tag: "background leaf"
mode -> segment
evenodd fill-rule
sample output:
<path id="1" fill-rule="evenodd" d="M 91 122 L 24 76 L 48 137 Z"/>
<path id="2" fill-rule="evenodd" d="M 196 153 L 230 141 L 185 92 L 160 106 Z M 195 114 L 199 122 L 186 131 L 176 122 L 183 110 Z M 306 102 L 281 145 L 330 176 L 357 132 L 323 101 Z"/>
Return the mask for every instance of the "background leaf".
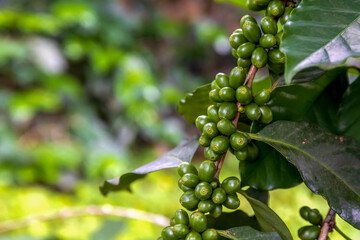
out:
<path id="1" fill-rule="evenodd" d="M 274 232 L 270 232 L 264 233 L 265 232 L 260 232 L 247 226 L 242 226 L 244 227 L 238 227 L 229 229 L 225 231 L 218 231 L 219 235 L 226 238 L 219 238 L 222 239 L 245 240 L 280 240 L 281 238 L 278 233 Z"/>
<path id="2" fill-rule="evenodd" d="M 345 71 L 342 69 L 338 69 L 336 70 L 330 71 L 325 74 L 315 81 L 295 84 L 291 85 L 286 85 L 277 87 L 272 93 L 271 100 L 269 103 L 269 106 L 273 112 L 274 117 L 274 121 L 281 120 L 286 120 L 297 121 L 301 120 L 304 115 L 314 103 L 319 96 L 334 79 L 340 74 Z"/>
<path id="3" fill-rule="evenodd" d="M 104 195 L 108 194 L 111 191 L 128 190 L 131 183 L 143 177 L 147 174 L 156 171 L 164 169 L 177 167 L 179 165 L 183 162 L 190 162 L 198 147 L 198 136 L 196 136 L 191 139 L 186 139 L 181 142 L 177 147 L 166 153 L 162 156 L 156 160 L 140 167 L 136 169 L 117 178 L 105 181 L 100 187 L 100 192 Z"/>
<path id="4" fill-rule="evenodd" d="M 259 225 L 255 216 L 250 216 L 246 213 L 241 210 L 235 210 L 237 211 L 229 212 L 223 212 L 220 217 L 216 218 L 214 218 L 208 215 L 208 227 L 209 227 L 220 230 L 224 230 L 235 227 L 242 226 L 248 226 L 252 228 L 257 230 L 261 230 Z"/>
<path id="5" fill-rule="evenodd" d="M 245 197 L 248 201 L 253 209 L 256 217 L 262 230 L 266 232 L 272 232 L 276 231 L 281 237 L 284 240 L 291 240 L 293 239 L 289 230 L 285 224 L 281 219 L 273 210 L 263 203 L 255 199 L 250 197 L 243 191 L 239 191 L 239 193 Z"/>
<path id="6" fill-rule="evenodd" d="M 289 84 L 294 76 L 303 70 L 308 69 L 306 76 L 311 78 L 315 75 L 321 74 L 323 71 L 318 68 L 328 70 L 340 66 L 351 66 L 355 65 L 359 66 L 359 61 L 352 60 L 346 61 L 351 57 L 360 57 L 360 42 L 358 41 L 360 29 L 360 21 L 359 17 L 360 7 L 360 0 L 345 0 L 341 1 L 331 0 L 303 0 L 300 4 L 291 14 L 289 20 L 284 27 L 284 34 L 281 45 L 281 49 L 285 54 L 287 59 L 285 70 L 285 79 Z"/>
<path id="7" fill-rule="evenodd" d="M 271 190 L 279 188 L 288 188 L 293 187 L 301 183 L 302 180 L 297 169 L 284 158 L 278 151 L 266 144 L 259 142 L 254 141 L 259 148 L 260 149 L 258 158 L 253 161 L 239 161 L 239 170 L 241 178 L 241 182 L 242 186 L 249 186 L 255 189 L 262 190 Z"/>
<path id="8" fill-rule="evenodd" d="M 186 94 L 185 99 L 181 100 L 179 103 L 178 108 L 178 112 L 185 117 L 187 121 L 193 124 L 194 123 L 196 118 L 200 115 L 206 115 L 207 111 L 207 107 L 213 103 L 209 98 L 209 92 L 211 89 L 211 84 L 207 84 L 197 88 L 194 92 Z"/>
<path id="9" fill-rule="evenodd" d="M 278 121 L 267 126 L 258 134 L 250 134 L 253 139 L 265 142 L 277 149 L 280 152 L 292 163 L 297 167 L 300 172 L 305 183 L 313 192 L 322 196 L 327 200 L 331 208 L 335 210 L 342 218 L 358 229 L 360 228 L 360 187 L 358 183 L 360 172 L 360 149 L 354 140 L 334 135 L 317 125 L 303 122 Z"/>

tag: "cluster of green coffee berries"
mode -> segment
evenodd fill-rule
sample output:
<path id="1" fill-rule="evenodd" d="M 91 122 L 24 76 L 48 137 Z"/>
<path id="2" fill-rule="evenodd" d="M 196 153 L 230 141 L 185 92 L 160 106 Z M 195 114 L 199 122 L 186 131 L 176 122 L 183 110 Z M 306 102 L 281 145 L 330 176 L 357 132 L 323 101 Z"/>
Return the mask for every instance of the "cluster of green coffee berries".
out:
<path id="1" fill-rule="evenodd" d="M 178 173 L 180 177 L 178 184 L 180 189 L 184 192 L 180 198 L 181 205 L 186 209 L 192 212 L 189 217 L 186 211 L 182 210 L 176 211 L 175 215 L 170 221 L 170 226 L 164 228 L 162 232 L 162 239 L 168 240 L 177 239 L 196 240 L 200 239 L 207 240 L 214 240 L 218 239 L 218 235 L 215 229 L 208 228 L 207 221 L 208 216 L 215 218 L 221 217 L 223 206 L 229 209 L 237 209 L 240 205 L 240 201 L 236 194 L 240 187 L 240 180 L 236 177 L 228 177 L 220 184 L 215 176 L 217 169 L 213 161 L 206 160 L 201 163 L 198 170 L 191 163 L 182 163 L 178 168 Z"/>
<path id="2" fill-rule="evenodd" d="M 217 104 L 208 106 L 207 115 L 199 115 L 195 122 L 196 127 L 202 132 L 199 142 L 201 146 L 205 147 L 204 154 L 207 159 L 214 161 L 220 160 L 222 154 L 229 150 L 235 155 L 238 160 L 251 160 L 256 159 L 258 152 L 258 148 L 251 141 L 250 137 L 245 133 L 238 132 L 234 122 L 233 122 L 238 112 L 245 114 L 247 118 L 253 121 L 257 120 L 263 123 L 267 124 L 271 122 L 273 118 L 272 110 L 265 104 L 270 100 L 271 89 L 264 89 L 254 94 L 250 88 L 244 84 L 246 76 L 246 70 L 241 67 L 234 67 L 231 71 L 229 76 L 223 73 L 218 73 L 211 84 L 212 89 L 209 93 L 209 98 Z"/>
<path id="3" fill-rule="evenodd" d="M 280 50 L 279 47 L 283 31 L 278 31 L 277 19 L 284 25 L 288 19 L 289 15 L 293 9 L 295 3 L 289 2 L 286 8 L 281 0 L 251 0 L 247 2 L 249 9 L 257 11 L 266 9 L 265 16 L 260 20 L 260 28 L 255 18 L 249 15 L 243 16 L 240 21 L 240 28 L 235 30 L 230 36 L 229 41 L 232 48 L 232 53 L 234 57 L 238 59 L 237 63 L 239 67 L 247 68 L 252 64 L 257 68 L 265 67 L 268 64 L 269 69 L 278 74 L 282 74 L 284 70 L 285 56 Z"/>
<path id="4" fill-rule="evenodd" d="M 321 231 L 320 226 L 321 225 L 323 220 L 322 216 L 318 210 L 316 209 L 312 209 L 306 206 L 305 206 L 300 209 L 300 214 L 303 219 L 311 223 L 312 225 L 305 226 L 301 227 L 298 231 L 298 235 L 301 240 L 313 240 L 317 239 Z"/>

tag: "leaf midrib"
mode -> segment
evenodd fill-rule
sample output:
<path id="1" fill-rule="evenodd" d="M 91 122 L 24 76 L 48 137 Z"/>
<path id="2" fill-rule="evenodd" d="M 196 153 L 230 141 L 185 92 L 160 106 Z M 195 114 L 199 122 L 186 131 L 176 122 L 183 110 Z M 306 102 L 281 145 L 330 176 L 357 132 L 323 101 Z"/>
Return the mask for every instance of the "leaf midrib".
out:
<path id="1" fill-rule="evenodd" d="M 344 185 L 348 187 L 348 189 L 354 193 L 359 197 L 360 197 L 360 195 L 351 187 L 344 181 L 343 181 L 341 177 L 339 176 L 325 165 L 321 162 L 317 160 L 317 159 L 307 152 L 293 145 L 276 140 L 259 136 L 255 134 L 250 134 L 248 133 L 251 138 L 257 140 L 262 141 L 266 141 L 271 142 L 277 144 L 283 145 L 298 151 L 309 157 L 322 166 L 334 175 L 339 181 L 344 183 Z"/>

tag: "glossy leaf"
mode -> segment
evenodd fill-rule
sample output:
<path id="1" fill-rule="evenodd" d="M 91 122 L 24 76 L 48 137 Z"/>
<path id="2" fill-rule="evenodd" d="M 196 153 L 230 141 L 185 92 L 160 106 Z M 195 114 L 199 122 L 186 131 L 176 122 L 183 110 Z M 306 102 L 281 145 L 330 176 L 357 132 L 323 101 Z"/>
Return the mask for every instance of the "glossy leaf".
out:
<path id="1" fill-rule="evenodd" d="M 250 134 L 251 138 L 256 140 L 265 142 L 273 147 L 286 157 L 288 161 L 295 165 L 299 171 L 305 183 L 313 192 L 322 196 L 327 200 L 331 208 L 337 212 L 342 218 L 358 229 L 360 228 L 360 185 L 358 184 L 360 173 L 360 148 L 354 140 L 334 135 L 317 125 L 309 123 L 301 122 L 278 121 L 267 126 L 258 134 Z"/>
<path id="2" fill-rule="evenodd" d="M 197 88 L 194 92 L 186 94 L 185 99 L 182 99 L 179 103 L 178 108 L 178 112 L 185 117 L 188 122 L 193 123 L 194 123 L 196 118 L 200 115 L 206 115 L 207 111 L 207 107 L 213 103 L 209 98 L 209 92 L 211 89 L 211 84 L 207 84 Z"/>
<path id="3" fill-rule="evenodd" d="M 259 156 L 256 160 L 252 161 L 240 161 L 239 166 L 239 170 L 241 178 L 241 182 L 242 186 L 249 186 L 255 189 L 260 190 L 271 190 L 279 188 L 288 188 L 293 187 L 301 183 L 302 180 L 296 168 L 290 163 L 277 151 L 273 148 L 268 145 L 261 142 L 254 143 L 260 148 Z"/>
<path id="4" fill-rule="evenodd" d="M 263 203 L 249 196 L 243 191 L 239 190 L 241 191 L 238 192 L 246 198 L 253 209 L 256 217 L 262 230 L 265 232 L 273 232 L 275 231 L 280 235 L 281 239 L 286 240 L 291 240 L 293 239 L 289 230 L 285 224 L 281 219 L 273 210 Z"/>
<path id="5" fill-rule="evenodd" d="M 246 213 L 241 210 L 235 210 L 237 211 L 229 212 L 223 212 L 220 217 L 216 218 L 214 218 L 208 215 L 207 217 L 208 219 L 208 226 L 209 228 L 213 228 L 219 230 L 224 230 L 235 227 L 242 226 L 248 226 L 252 228 L 257 230 L 261 230 L 255 216 L 250 216 Z"/>
<path id="6" fill-rule="evenodd" d="M 269 191 L 263 190 L 257 190 L 253 188 L 250 188 L 245 191 L 247 194 L 249 196 L 260 201 L 265 204 L 268 205 L 269 197 Z"/>
<path id="7" fill-rule="evenodd" d="M 321 77 L 315 81 L 282 86 L 278 87 L 272 92 L 271 101 L 269 102 L 269 106 L 273 112 L 274 117 L 274 121 L 281 120 L 287 120 L 296 121 L 301 120 L 304 115 L 310 108 L 314 103 L 319 96 L 334 79 L 345 70 L 341 69 L 338 69 L 336 70 L 330 71 L 325 74 Z"/>
<path id="8" fill-rule="evenodd" d="M 218 234 L 225 238 L 219 238 L 222 239 L 245 240 L 249 239 L 254 240 L 281 240 L 281 238 L 278 233 L 274 232 L 266 232 L 266 233 L 258 231 L 250 227 L 246 226 L 241 226 L 243 227 L 237 227 L 226 230 L 220 231 L 218 231 Z"/>
<path id="9" fill-rule="evenodd" d="M 252 92 L 255 94 L 260 91 L 264 89 L 270 89 L 272 85 L 272 83 L 269 75 L 266 76 L 262 78 L 255 78 L 253 82 L 251 88 L 252 86 Z"/>
<path id="10" fill-rule="evenodd" d="M 352 83 L 344 95 L 342 100 L 340 106 L 338 114 L 338 129 L 339 133 L 348 136 L 355 138 L 359 143 L 360 141 L 360 85 L 360 77 Z"/>
<path id="11" fill-rule="evenodd" d="M 190 162 L 198 147 L 198 136 L 196 136 L 191 139 L 186 139 L 181 142 L 177 147 L 166 153 L 162 156 L 156 160 L 140 167 L 136 169 L 117 178 L 105 181 L 100 187 L 100 190 L 103 195 L 107 195 L 110 191 L 130 190 L 130 184 L 135 181 L 142 178 L 147 174 L 153 172 L 164 169 L 177 167 L 183 162 Z"/>
<path id="12" fill-rule="evenodd" d="M 359 16 L 360 8 L 360 0 L 345 0 L 341 1 L 333 0 L 303 0 L 297 8 L 292 12 L 288 21 L 284 27 L 284 34 L 281 45 L 281 49 L 285 54 L 287 59 L 285 70 L 285 78 L 288 85 L 294 77 L 298 78 L 296 75 L 304 71 L 308 71 L 301 77 L 311 81 L 314 75 L 322 74 L 326 70 L 332 69 L 341 66 L 348 66 L 359 65 L 359 61 L 348 58 L 360 57 L 360 42 L 358 41 L 360 32 L 360 20 Z"/>

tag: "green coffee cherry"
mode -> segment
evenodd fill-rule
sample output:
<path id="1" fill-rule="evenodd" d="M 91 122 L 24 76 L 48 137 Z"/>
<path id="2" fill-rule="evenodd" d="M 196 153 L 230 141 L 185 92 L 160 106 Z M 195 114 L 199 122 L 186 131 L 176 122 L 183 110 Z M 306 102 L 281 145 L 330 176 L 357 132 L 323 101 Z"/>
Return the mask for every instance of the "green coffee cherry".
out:
<path id="1" fill-rule="evenodd" d="M 268 59 L 268 55 L 265 49 L 261 47 L 257 47 L 253 52 L 251 59 L 252 63 L 255 67 L 259 69 L 260 68 L 264 67 L 267 63 Z"/>
<path id="2" fill-rule="evenodd" d="M 195 189 L 195 195 L 198 199 L 202 200 L 206 200 L 207 199 L 211 196 L 212 192 L 212 188 L 210 184 L 207 182 L 202 182 L 198 184 Z"/>
<path id="3" fill-rule="evenodd" d="M 232 32 L 235 33 L 242 33 L 242 29 L 240 28 L 236 29 Z"/>
<path id="4" fill-rule="evenodd" d="M 229 85 L 229 78 L 226 74 L 222 73 L 218 73 L 215 78 L 215 80 L 217 84 L 220 88 L 228 87 Z"/>
<path id="5" fill-rule="evenodd" d="M 237 51 L 237 49 L 232 49 L 231 52 L 232 52 L 232 56 L 235 58 L 238 58 Z"/>
<path id="6" fill-rule="evenodd" d="M 273 119 L 273 114 L 271 110 L 268 106 L 262 106 L 260 107 L 261 115 L 260 120 L 262 123 L 269 124 Z"/>
<path id="7" fill-rule="evenodd" d="M 249 104 L 252 100 L 253 99 L 252 94 L 252 92 L 250 88 L 246 86 L 241 86 L 237 88 L 236 93 L 236 99 L 240 104 L 245 105 Z"/>
<path id="8" fill-rule="evenodd" d="M 224 189 L 227 194 L 233 194 L 237 192 L 240 188 L 241 183 L 239 179 L 236 177 L 232 176 L 227 178 L 221 183 L 221 187 Z"/>
<path id="9" fill-rule="evenodd" d="M 234 124 L 228 119 L 221 119 L 217 124 L 217 128 L 219 131 L 221 133 L 227 136 L 229 136 L 233 133 L 235 132 L 236 128 Z M 215 151 L 213 147 L 212 149 L 216 152 L 216 149 Z M 211 144 L 212 146 L 212 141 Z"/>
<path id="10" fill-rule="evenodd" d="M 283 14 L 280 18 L 280 22 L 283 26 L 288 20 L 291 12 L 292 12 L 293 8 L 291 7 L 286 7 Z"/>
<path id="11" fill-rule="evenodd" d="M 245 106 L 245 113 L 246 115 L 249 119 L 255 121 L 253 120 L 258 120 L 260 118 L 261 114 L 260 107 L 255 103 L 251 103 Z"/>
<path id="12" fill-rule="evenodd" d="M 211 82 L 211 87 L 212 91 L 214 89 L 220 89 L 220 88 L 217 84 L 215 80 Z"/>
<path id="13" fill-rule="evenodd" d="M 206 230 L 207 226 L 207 219 L 205 215 L 203 213 L 199 212 L 195 212 L 191 214 L 190 219 L 190 226 L 194 231 L 198 232 L 202 232 Z"/>
<path id="14" fill-rule="evenodd" d="M 202 240 L 202 239 L 201 235 L 197 232 L 191 232 L 186 236 L 185 240 Z"/>
<path id="15" fill-rule="evenodd" d="M 253 22 L 253 23 L 257 24 L 257 22 L 255 18 L 253 16 L 249 15 L 245 15 L 241 18 L 240 23 L 240 27 L 243 28 L 244 23 L 247 21 Z"/>
<path id="16" fill-rule="evenodd" d="M 262 18 L 260 23 L 262 31 L 265 33 L 263 34 L 269 34 L 276 35 L 278 30 L 276 21 L 271 17 L 267 16 L 266 16 Z"/>
<path id="17" fill-rule="evenodd" d="M 178 167 L 177 170 L 177 171 L 180 177 L 181 177 L 185 174 L 188 173 L 192 173 L 196 175 L 198 174 L 198 172 L 194 165 L 191 165 L 193 164 L 186 162 L 181 163 Z"/>
<path id="18" fill-rule="evenodd" d="M 205 240 L 218 240 L 218 234 L 216 230 L 214 229 L 208 228 L 210 229 L 205 230 L 202 234 L 202 239 Z"/>
<path id="19" fill-rule="evenodd" d="M 282 37 L 283 35 L 283 31 L 279 31 L 281 32 L 278 32 L 275 36 L 277 43 L 278 46 L 280 46 Z"/>
<path id="20" fill-rule="evenodd" d="M 174 215 L 175 224 L 181 224 L 188 225 L 189 223 L 189 218 L 188 214 L 185 210 L 181 209 L 180 209 L 176 211 Z"/>
<path id="21" fill-rule="evenodd" d="M 255 4 L 259 6 L 267 6 L 271 0 L 255 0 Z"/>
<path id="22" fill-rule="evenodd" d="M 209 146 L 211 141 L 211 139 L 206 136 L 203 134 L 202 134 L 199 139 L 199 145 L 205 147 Z"/>
<path id="23" fill-rule="evenodd" d="M 211 142 L 210 146 L 213 151 L 218 154 L 221 154 L 226 152 L 229 146 L 229 141 L 227 137 L 223 136 L 216 136 Z"/>
<path id="24" fill-rule="evenodd" d="M 237 63 L 238 66 L 244 68 L 244 69 L 250 66 L 251 64 L 251 59 L 249 58 L 238 58 Z"/>
<path id="25" fill-rule="evenodd" d="M 210 212 L 210 216 L 215 217 L 213 218 L 217 218 L 221 216 L 222 212 L 222 205 L 215 205 L 214 209 Z"/>
<path id="26" fill-rule="evenodd" d="M 246 74 L 245 69 L 244 69 L 241 67 L 236 67 L 232 69 L 230 73 L 229 82 L 230 88 L 231 86 L 234 90 L 235 89 L 244 83 L 246 76 Z"/>
<path id="27" fill-rule="evenodd" d="M 284 9 L 285 9 L 282 1 L 280 0 L 274 0 L 270 2 L 267 7 L 267 11 L 270 15 L 275 17 L 279 17 L 284 13 Z"/>
<path id="28" fill-rule="evenodd" d="M 318 210 L 317 209 L 313 209 L 309 212 L 308 216 L 308 220 L 311 224 L 316 225 L 320 225 L 322 222 L 322 216 Z"/>
<path id="29" fill-rule="evenodd" d="M 171 227 L 165 227 L 162 231 L 161 236 L 166 240 L 176 240 L 178 239 L 177 236 L 175 236 L 172 225 Z"/>
<path id="30" fill-rule="evenodd" d="M 214 152 L 211 148 L 212 147 L 206 147 L 204 150 L 204 154 L 205 158 L 210 160 L 212 161 L 216 161 L 220 159 L 221 158 L 221 154 L 218 154 Z"/>
<path id="31" fill-rule="evenodd" d="M 308 221 L 309 217 L 309 214 L 311 210 L 308 206 L 305 206 L 301 207 L 299 212 L 301 216 L 303 219 Z"/>
<path id="32" fill-rule="evenodd" d="M 215 174 L 217 169 L 216 168 L 215 164 L 212 162 L 207 160 L 202 162 L 199 167 L 199 179 L 200 177 L 201 181 L 208 182 L 212 182 L 214 179 Z"/>
<path id="33" fill-rule="evenodd" d="M 174 216 L 172 219 L 171 217 L 169 224 L 170 222 L 170 226 L 172 226 L 176 225 Z"/>
<path id="34" fill-rule="evenodd" d="M 180 203 L 182 206 L 190 211 L 192 211 L 196 209 L 199 201 L 200 200 L 196 198 L 195 193 L 194 191 L 185 191 L 180 198 Z"/>
<path id="35" fill-rule="evenodd" d="M 218 180 L 217 179 L 213 181 L 209 184 L 212 186 L 213 190 L 214 189 L 218 187 L 219 187 L 220 184 Z"/>
<path id="36" fill-rule="evenodd" d="M 222 188 L 217 188 L 213 190 L 212 197 L 212 201 L 216 204 L 221 204 L 225 201 L 227 196 L 225 190 Z"/>
<path id="37" fill-rule="evenodd" d="M 178 224 L 173 227 L 173 231 L 176 237 L 179 238 L 185 238 L 186 236 L 190 231 L 187 225 L 182 224 Z"/>
<path id="38" fill-rule="evenodd" d="M 235 100 L 235 90 L 233 88 L 229 87 L 225 87 L 221 89 L 220 88 L 219 94 L 220 98 L 224 101 L 230 102 Z"/>
<path id="39" fill-rule="evenodd" d="M 224 101 L 220 98 L 219 91 L 221 90 L 217 89 L 213 89 L 209 92 L 209 96 L 210 100 L 214 101 L 215 102 L 222 102 Z"/>
<path id="40" fill-rule="evenodd" d="M 234 153 L 233 153 L 238 160 L 242 161 L 247 159 L 248 155 L 248 148 L 246 147 L 240 150 L 234 150 Z"/>
<path id="41" fill-rule="evenodd" d="M 254 11 L 260 11 L 266 9 L 266 6 L 258 6 L 255 2 L 255 0 L 247 0 L 246 5 L 249 10 Z"/>
<path id="42" fill-rule="evenodd" d="M 256 43 L 258 42 L 261 36 L 261 31 L 258 25 L 257 24 L 250 21 L 246 21 L 243 25 L 243 32 L 245 36 L 249 41 L 249 42 Z"/>
<path id="43" fill-rule="evenodd" d="M 248 141 L 247 137 L 244 134 L 235 132 L 230 137 L 230 144 L 233 150 L 238 150 L 242 149 L 247 145 Z"/>
<path id="44" fill-rule="evenodd" d="M 260 38 L 259 43 L 260 41 L 260 46 L 264 48 L 271 48 L 275 46 L 276 44 L 276 39 L 274 35 L 270 34 L 265 34 Z"/>
<path id="45" fill-rule="evenodd" d="M 279 48 L 275 48 L 277 49 L 270 50 L 268 54 L 269 55 L 269 59 L 271 62 L 280 64 L 281 63 L 285 63 L 286 59 L 285 60 L 285 55 L 281 52 Z"/>
<path id="46" fill-rule="evenodd" d="M 213 200 L 201 200 L 198 205 L 198 210 L 201 212 L 205 213 L 210 212 L 214 209 L 215 205 L 212 201 Z"/>
<path id="47" fill-rule="evenodd" d="M 271 90 L 269 89 L 264 89 L 256 93 L 254 98 L 254 102 L 260 106 L 264 105 L 266 103 L 270 100 Z"/>
<path id="48" fill-rule="evenodd" d="M 238 47 L 237 52 L 238 57 L 243 58 L 248 58 L 252 56 L 252 53 L 255 49 L 256 48 L 255 44 L 250 42 L 245 42 L 247 43 L 244 43 Z"/>
<path id="49" fill-rule="evenodd" d="M 254 143 L 250 142 L 247 146 L 248 150 L 248 156 L 247 160 L 251 161 L 256 160 L 259 154 L 259 149 Z"/>
<path id="50" fill-rule="evenodd" d="M 217 128 L 216 123 L 212 122 L 208 122 L 210 123 L 206 123 L 203 128 L 203 134 L 207 137 L 211 139 L 218 135 L 219 133 L 218 129 Z"/>
<path id="51" fill-rule="evenodd" d="M 220 107 L 219 105 L 218 115 L 220 119 L 226 119 L 233 120 L 236 115 L 237 111 L 237 107 L 235 103 L 231 102 L 223 102 L 225 103 L 221 103 Z"/>
<path id="52" fill-rule="evenodd" d="M 270 61 L 268 61 L 268 66 L 269 70 L 277 74 L 281 74 L 283 73 L 285 68 L 285 64 L 281 63 L 280 64 L 274 63 Z"/>
<path id="53" fill-rule="evenodd" d="M 238 112 L 242 113 L 246 111 L 245 110 L 244 106 L 239 106 L 238 108 Z"/>
<path id="54" fill-rule="evenodd" d="M 211 122 L 211 120 L 205 115 L 201 115 L 197 117 L 195 121 L 195 124 L 198 129 L 198 130 L 203 131 L 203 128 L 205 124 Z"/>
<path id="55" fill-rule="evenodd" d="M 178 181 L 178 187 L 184 192 L 191 190 L 195 190 L 194 189 L 186 186 L 182 184 L 181 177 Z"/>
<path id="56" fill-rule="evenodd" d="M 241 32 L 237 32 L 230 35 L 229 40 L 230 45 L 233 49 L 237 49 L 238 47 L 239 46 L 244 43 L 248 41 L 245 36 L 244 37 L 242 30 Z"/>
<path id="57" fill-rule="evenodd" d="M 227 195 L 227 199 L 224 201 L 223 205 L 228 208 L 231 209 L 237 209 L 240 205 L 240 201 L 236 195 Z"/>
<path id="58" fill-rule="evenodd" d="M 318 226 L 314 226 L 315 225 L 311 226 L 306 226 L 300 231 L 299 232 L 299 238 L 303 240 L 313 240 L 317 239 L 320 233 L 320 228 Z"/>
<path id="59" fill-rule="evenodd" d="M 209 119 L 213 122 L 218 122 L 220 119 L 218 115 L 218 107 L 215 105 L 210 105 L 207 110 L 207 115 Z"/>
<path id="60" fill-rule="evenodd" d="M 181 183 L 186 186 L 191 188 L 195 188 L 197 184 L 198 184 L 200 180 L 198 176 L 199 175 L 196 175 L 192 173 L 187 173 L 183 175 L 181 179 Z"/>

